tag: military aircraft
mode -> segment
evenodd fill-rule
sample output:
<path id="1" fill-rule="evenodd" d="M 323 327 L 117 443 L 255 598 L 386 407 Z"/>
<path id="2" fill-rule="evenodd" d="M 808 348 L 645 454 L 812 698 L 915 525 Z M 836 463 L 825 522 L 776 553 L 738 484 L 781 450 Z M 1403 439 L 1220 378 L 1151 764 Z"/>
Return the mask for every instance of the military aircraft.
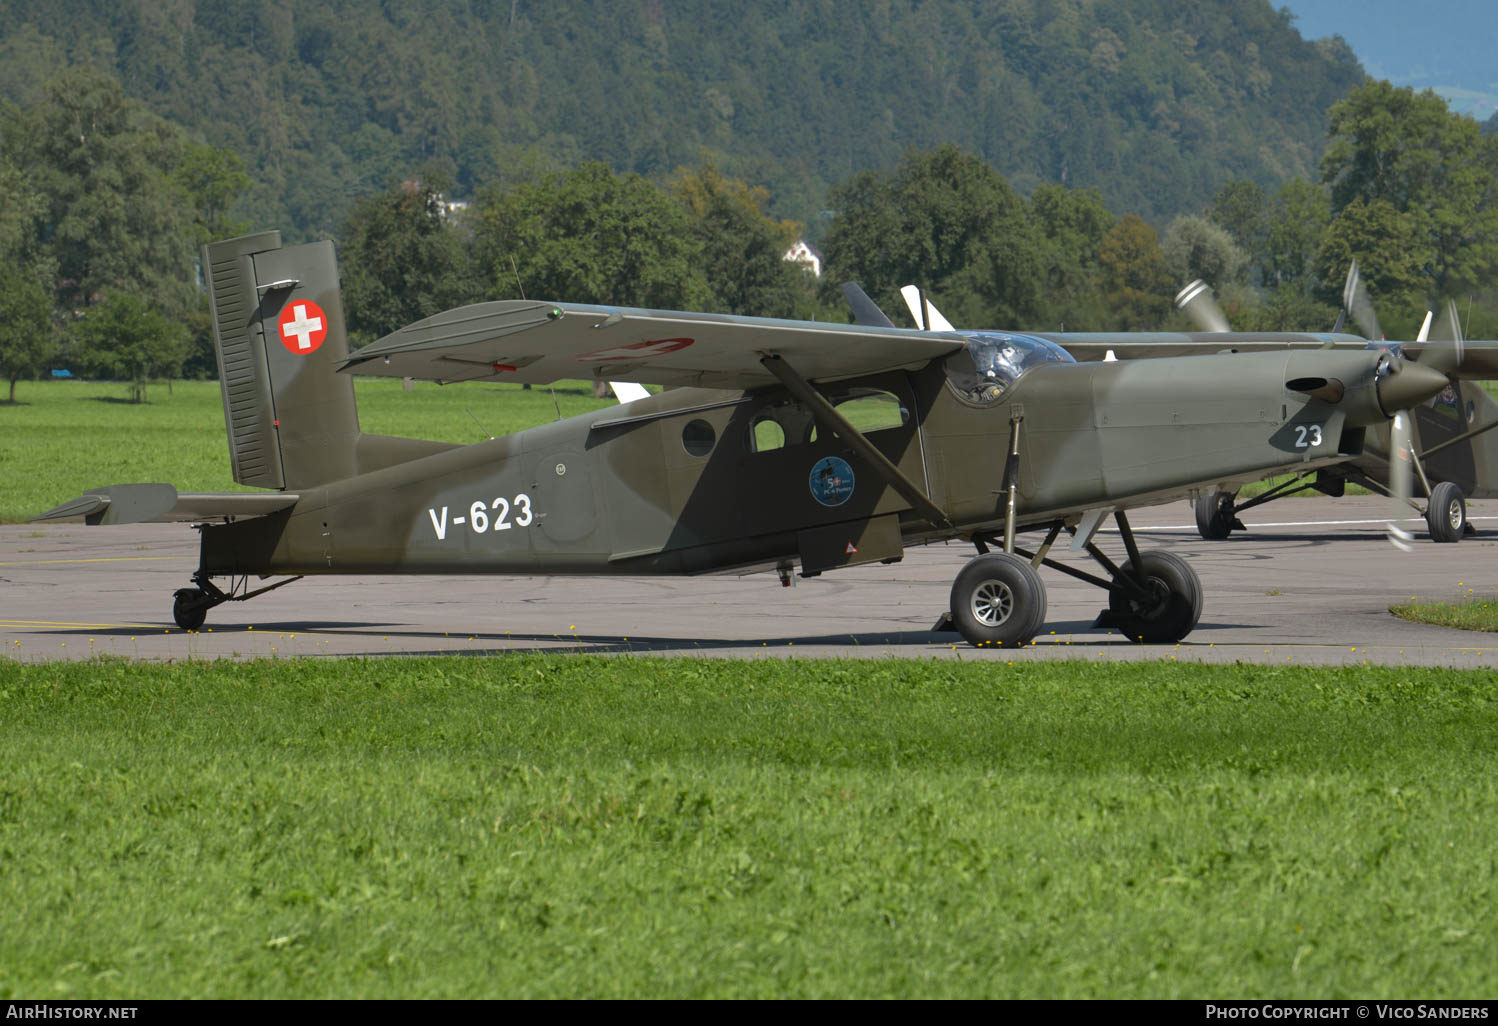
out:
<path id="1" fill-rule="evenodd" d="M 1412 409 L 1407 440 L 1394 432 L 1392 422 L 1369 432 L 1363 454 L 1345 464 L 1294 477 L 1240 503 L 1235 492 L 1202 493 L 1195 506 L 1198 533 L 1206 540 L 1222 540 L 1235 530 L 1247 530 L 1239 515 L 1268 502 L 1311 489 L 1333 496 L 1343 495 L 1348 482 L 1392 498 L 1397 505 L 1408 506 L 1425 518 L 1432 542 L 1453 543 L 1474 531 L 1467 518 L 1466 498 L 1498 498 L 1498 441 L 1486 434 L 1498 425 L 1498 403 L 1474 380 L 1498 378 L 1494 341 L 1465 342 L 1454 302 L 1448 301 L 1435 330 L 1443 357 L 1453 353 L 1450 385 L 1435 398 Z M 1428 312 L 1413 344 L 1386 341 L 1356 264 L 1353 260 L 1346 278 L 1337 328 L 1350 316 L 1370 341 L 1367 346 L 1419 360 L 1432 343 L 1432 313 Z M 1176 297 L 1176 305 L 1208 332 L 1219 335 L 1229 329 L 1206 284 L 1196 280 Z M 1396 487 L 1391 453 L 1407 449 L 1408 461 L 1425 502 L 1424 507 L 1410 498 L 1410 489 Z"/>
<path id="2" fill-rule="evenodd" d="M 1198 532 L 1206 540 L 1222 540 L 1236 530 L 1248 530 L 1239 518 L 1245 511 L 1275 500 L 1311 490 L 1338 498 L 1350 482 L 1391 498 L 1397 507 L 1409 507 L 1426 519 L 1431 540 L 1449 544 L 1474 531 L 1467 519 L 1465 498 L 1498 498 L 1498 441 L 1486 434 L 1498 425 L 1498 403 L 1472 379 L 1498 378 L 1498 342 L 1463 342 L 1453 303 L 1443 315 L 1448 344 L 1438 347 L 1452 379 L 1438 396 L 1413 408 L 1407 421 L 1408 443 L 1396 440 L 1391 420 L 1368 431 L 1362 453 L 1343 463 L 1299 471 L 1255 496 L 1239 502 L 1237 489 L 1228 485 L 1200 491 L 1193 502 Z M 1384 341 L 1353 262 L 1344 290 L 1344 308 L 1332 335 L 1291 335 L 1233 332 L 1205 282 L 1194 281 L 1179 292 L 1175 303 L 1203 329 L 1196 333 L 1041 333 L 1082 360 L 1105 348 L 1104 359 L 1139 359 L 1200 353 L 1251 352 L 1282 348 L 1285 344 L 1387 351 L 1417 359 L 1431 346 L 1429 313 L 1414 344 Z M 914 321 L 925 330 L 955 330 L 920 287 L 907 286 L 900 290 Z M 1395 488 L 1390 454 L 1403 449 L 1426 502 L 1422 505 L 1411 499 L 1410 488 Z M 1373 341 L 1338 333 L 1349 312 Z M 1391 525 L 1408 515 L 1397 508 L 1391 515 Z M 1391 527 L 1391 536 L 1403 544 L 1403 529 Z"/>
<path id="3" fill-rule="evenodd" d="M 174 593 L 173 617 L 182 629 L 198 629 L 211 607 L 263 594 L 308 574 L 693 574 L 775 569 L 782 583 L 856 564 L 899 561 L 908 546 L 955 538 L 970 542 L 979 553 L 956 574 L 945 619 L 972 645 L 1027 644 L 1046 620 L 1042 566 L 1097 586 L 1108 598 L 1101 621 L 1139 642 L 1171 642 L 1189 635 L 1202 611 L 1201 583 L 1187 562 L 1172 553 L 1139 551 L 1126 511 L 1277 473 L 1337 465 L 1360 454 L 1367 429 L 1440 392 L 1449 382 L 1439 369 L 1357 346 L 1348 351 L 1308 349 L 1329 336 L 1277 336 L 1281 351 L 1080 363 L 1053 341 L 1026 333 L 921 330 L 517 300 L 480 303 L 428 317 L 349 354 L 331 242 L 284 247 L 276 231 L 208 244 L 203 253 L 235 481 L 268 489 L 259 493 L 180 493 L 169 484 L 126 484 L 92 490 L 37 519 L 83 518 L 92 525 L 178 520 L 197 524 L 202 546 L 192 585 Z M 352 374 L 535 384 L 590 377 L 675 387 L 632 402 L 466 446 L 365 434 L 359 428 Z M 1086 572 L 1049 555 L 1062 533 L 1101 570 Z M 1127 555 L 1115 561 L 1097 545 L 1097 531 L 1112 516 Z M 292 576 L 252 589 L 250 577 Z M 1017 544 L 1021 532 L 1041 535 L 1032 547 Z"/>

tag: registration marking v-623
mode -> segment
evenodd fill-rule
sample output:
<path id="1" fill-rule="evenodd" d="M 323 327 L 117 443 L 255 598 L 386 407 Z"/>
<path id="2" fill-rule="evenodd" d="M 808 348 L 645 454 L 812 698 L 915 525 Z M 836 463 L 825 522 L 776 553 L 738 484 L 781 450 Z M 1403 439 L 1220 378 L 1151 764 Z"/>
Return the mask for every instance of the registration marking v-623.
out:
<path id="1" fill-rule="evenodd" d="M 535 517 L 529 496 L 521 492 L 512 501 L 498 496 L 487 507 L 483 500 L 476 500 L 469 506 L 467 516 L 456 516 L 451 519 L 451 525 L 462 525 L 466 523 L 474 533 L 479 534 L 509 530 L 515 527 L 526 528 L 534 522 Z M 428 512 L 437 540 L 445 540 L 449 524 L 449 506 L 442 506 L 440 512 L 435 508 L 429 508 Z"/>

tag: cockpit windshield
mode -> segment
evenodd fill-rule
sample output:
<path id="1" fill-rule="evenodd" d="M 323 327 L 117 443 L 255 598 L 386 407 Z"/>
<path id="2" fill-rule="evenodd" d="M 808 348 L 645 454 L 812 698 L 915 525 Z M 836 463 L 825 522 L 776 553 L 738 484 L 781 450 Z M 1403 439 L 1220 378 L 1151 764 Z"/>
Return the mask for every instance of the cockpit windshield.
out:
<path id="1" fill-rule="evenodd" d="M 985 404 L 997 401 L 1026 370 L 1039 364 L 1056 362 L 1069 363 L 1075 362 L 1069 353 L 1056 344 L 1038 337 L 994 332 L 968 333 L 966 348 L 947 357 L 945 365 L 948 382 L 958 395 L 971 402 Z"/>

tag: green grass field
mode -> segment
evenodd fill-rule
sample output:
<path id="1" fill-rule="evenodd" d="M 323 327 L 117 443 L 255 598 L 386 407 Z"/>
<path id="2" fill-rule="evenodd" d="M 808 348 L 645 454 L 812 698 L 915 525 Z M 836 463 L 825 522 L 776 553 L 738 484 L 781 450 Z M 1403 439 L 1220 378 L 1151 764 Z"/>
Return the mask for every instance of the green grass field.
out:
<path id="1" fill-rule="evenodd" d="M 1406 620 L 1462 629 L 1493 632 L 1498 630 L 1498 600 L 1469 598 L 1451 602 L 1441 601 L 1405 604 L 1390 607 L 1390 612 Z"/>
<path id="2" fill-rule="evenodd" d="M 182 997 L 513 996 L 1474 997 L 1498 988 L 1498 778 L 1498 681 L 1490 674 L 1364 668 L 1320 671 L 1238 666 L 648 660 L 519 656 L 502 658 L 180 664 L 0 664 L 0 997 Z"/>
<path id="3" fill-rule="evenodd" d="M 242 490 L 232 480 L 220 388 L 218 382 L 177 382 L 150 386 L 148 403 L 133 404 L 128 385 L 77 381 L 23 382 L 15 405 L 0 402 L 0 522 L 21 522 L 93 487 L 130 482 L 165 482 L 185 491 Z M 558 413 L 571 416 L 614 403 L 614 399 L 594 399 L 588 382 L 560 382 L 553 391 L 540 386 L 528 392 L 513 384 L 446 386 L 418 382 L 408 393 L 397 379 L 356 378 L 361 428 L 367 432 L 466 443 L 552 421 Z"/>

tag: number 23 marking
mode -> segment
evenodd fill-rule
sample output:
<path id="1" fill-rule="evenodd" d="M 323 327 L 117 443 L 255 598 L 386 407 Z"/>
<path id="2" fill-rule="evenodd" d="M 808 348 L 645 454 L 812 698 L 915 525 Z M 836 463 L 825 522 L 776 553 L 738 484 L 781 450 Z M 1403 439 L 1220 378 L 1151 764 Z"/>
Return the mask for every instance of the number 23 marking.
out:
<path id="1" fill-rule="evenodd" d="M 1321 445 L 1323 439 L 1321 426 L 1317 425 L 1304 426 L 1299 424 L 1295 428 L 1298 434 L 1295 444 L 1296 448 L 1316 447 Z"/>

